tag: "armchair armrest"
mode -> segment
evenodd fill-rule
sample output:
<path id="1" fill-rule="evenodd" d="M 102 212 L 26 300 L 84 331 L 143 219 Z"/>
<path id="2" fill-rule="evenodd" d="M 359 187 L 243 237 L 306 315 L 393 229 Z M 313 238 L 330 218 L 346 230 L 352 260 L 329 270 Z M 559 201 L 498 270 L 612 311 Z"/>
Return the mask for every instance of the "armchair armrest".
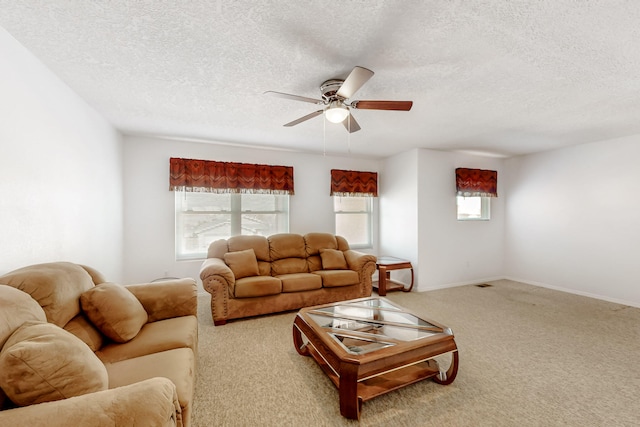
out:
<path id="1" fill-rule="evenodd" d="M 144 284 L 126 285 L 125 287 L 133 293 L 142 304 L 149 316 L 149 322 L 170 318 L 191 315 L 197 316 L 197 288 L 195 280 L 191 278 L 185 278 Z"/>
<path id="2" fill-rule="evenodd" d="M 133 427 L 150 426 L 182 426 L 182 416 L 175 385 L 167 378 L 156 377 L 144 381 L 121 387 L 60 400 L 0 411 L 0 425 L 7 426 L 37 426 L 60 427 L 89 425 L 97 427 L 129 426 Z"/>

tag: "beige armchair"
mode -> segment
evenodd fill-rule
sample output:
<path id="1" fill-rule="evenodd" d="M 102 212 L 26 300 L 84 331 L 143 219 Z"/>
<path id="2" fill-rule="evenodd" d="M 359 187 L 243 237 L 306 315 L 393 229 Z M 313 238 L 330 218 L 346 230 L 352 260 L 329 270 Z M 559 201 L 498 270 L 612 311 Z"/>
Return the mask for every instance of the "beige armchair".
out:
<path id="1" fill-rule="evenodd" d="M 72 263 L 58 262 L 25 267 L 0 277 L 0 425 L 58 426 L 81 425 L 104 426 L 189 426 L 192 405 L 197 345 L 197 291 L 194 279 L 189 279 L 125 286 L 106 282 L 100 273 L 91 268 Z"/>

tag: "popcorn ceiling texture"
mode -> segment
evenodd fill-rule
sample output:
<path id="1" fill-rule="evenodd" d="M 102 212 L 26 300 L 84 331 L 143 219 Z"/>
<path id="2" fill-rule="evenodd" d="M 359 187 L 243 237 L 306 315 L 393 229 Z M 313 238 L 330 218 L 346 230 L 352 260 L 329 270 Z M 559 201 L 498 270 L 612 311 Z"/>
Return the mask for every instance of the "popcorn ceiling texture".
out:
<path id="1" fill-rule="evenodd" d="M 0 0 L 0 25 L 121 131 L 322 152 L 325 128 L 320 116 L 290 129 L 281 125 L 318 109 L 315 105 L 270 97 L 262 93 L 271 90 L 319 98 L 319 84 L 330 78 L 344 78 L 356 64 L 372 69 L 376 74 L 353 99 L 414 100 L 411 112 L 359 110 L 353 113 L 363 130 L 352 134 L 349 143 L 342 125 L 326 124 L 327 151 L 346 153 L 348 144 L 354 154 L 384 157 L 416 147 L 450 150 L 466 150 L 509 156 L 640 133 L 640 2 L 633 0 L 606 2 L 567 0 L 511 1 L 504 0 L 403 2 L 399 1 L 188 1 L 80 1 Z"/>

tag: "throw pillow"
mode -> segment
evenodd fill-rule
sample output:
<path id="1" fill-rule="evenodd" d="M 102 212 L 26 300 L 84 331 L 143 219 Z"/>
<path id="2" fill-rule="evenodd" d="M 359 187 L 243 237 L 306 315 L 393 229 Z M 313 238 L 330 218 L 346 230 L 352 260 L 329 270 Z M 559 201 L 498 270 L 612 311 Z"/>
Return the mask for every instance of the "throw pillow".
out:
<path id="1" fill-rule="evenodd" d="M 28 294 L 14 287 L 0 284 L 0 350 L 4 345 L 6 340 L 26 321 L 39 321 L 46 322 L 46 316 L 41 306 Z"/>
<path id="2" fill-rule="evenodd" d="M 129 290 L 122 286 L 114 283 L 103 283 L 83 293 L 80 297 L 81 307 L 87 317 L 102 333 L 113 341 L 122 343 L 133 339 L 148 320 L 148 316 L 142 304 Z"/>
<path id="3" fill-rule="evenodd" d="M 338 250 L 332 249 L 320 249 L 320 257 L 321 255 L 323 269 L 328 270 L 340 270 L 349 269 L 343 252 Z"/>
<path id="4" fill-rule="evenodd" d="M 76 337 L 54 324 L 30 321 L 19 327 L 7 341 L 0 355 L 0 386 L 14 403 L 21 406 L 62 399 L 108 389 L 108 377 L 106 368 L 89 347 Z"/>
<path id="5" fill-rule="evenodd" d="M 259 269 L 256 256 L 253 249 L 248 249 L 246 250 L 224 253 L 224 260 L 234 274 L 236 280 L 246 277 L 259 275 Z"/>

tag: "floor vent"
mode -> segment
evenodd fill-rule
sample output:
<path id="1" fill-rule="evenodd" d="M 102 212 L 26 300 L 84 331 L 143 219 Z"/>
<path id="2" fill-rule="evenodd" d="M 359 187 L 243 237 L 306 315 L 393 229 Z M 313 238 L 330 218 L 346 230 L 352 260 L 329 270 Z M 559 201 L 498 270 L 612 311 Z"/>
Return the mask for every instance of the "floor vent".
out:
<path id="1" fill-rule="evenodd" d="M 482 288 L 489 287 L 493 286 L 490 284 L 484 283 L 482 284 L 476 284 L 475 286 Z"/>

